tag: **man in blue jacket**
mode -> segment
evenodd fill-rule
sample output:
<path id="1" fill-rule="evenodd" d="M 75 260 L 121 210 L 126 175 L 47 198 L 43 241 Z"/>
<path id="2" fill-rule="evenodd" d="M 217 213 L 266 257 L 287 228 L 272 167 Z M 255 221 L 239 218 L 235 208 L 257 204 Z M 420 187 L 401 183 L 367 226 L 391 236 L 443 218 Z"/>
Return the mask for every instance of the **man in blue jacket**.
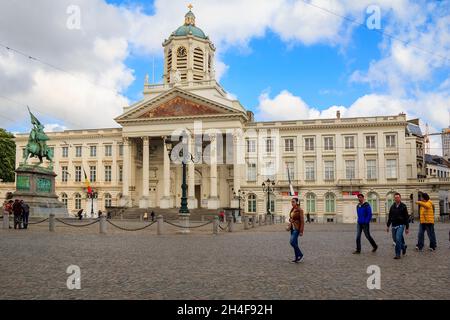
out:
<path id="1" fill-rule="evenodd" d="M 360 254 L 361 250 L 361 233 L 363 232 L 373 248 L 372 252 L 376 251 L 378 247 L 373 239 L 370 234 L 370 228 L 369 228 L 372 217 L 372 210 L 369 203 L 366 202 L 363 194 L 359 194 L 358 197 L 359 202 L 356 209 L 358 218 L 357 223 L 356 251 L 353 252 L 353 254 Z"/>

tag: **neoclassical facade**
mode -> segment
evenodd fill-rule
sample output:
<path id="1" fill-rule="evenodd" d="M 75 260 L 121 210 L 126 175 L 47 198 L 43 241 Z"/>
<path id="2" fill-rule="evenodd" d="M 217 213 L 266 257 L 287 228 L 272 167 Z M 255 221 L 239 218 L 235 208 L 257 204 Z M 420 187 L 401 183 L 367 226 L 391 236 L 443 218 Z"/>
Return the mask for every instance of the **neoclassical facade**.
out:
<path id="1" fill-rule="evenodd" d="M 354 222 L 356 197 L 360 191 L 366 195 L 376 216 L 383 220 L 392 201 L 394 192 L 400 192 L 411 211 L 418 191 L 428 192 L 436 201 L 439 191 L 448 187 L 447 179 L 428 179 L 422 177 L 424 170 L 423 138 L 415 121 L 407 121 L 405 114 L 376 117 L 341 118 L 338 112 L 334 119 L 299 120 L 263 122 L 255 121 L 252 112 L 247 111 L 238 100 L 232 99 L 215 79 L 214 62 L 215 47 L 203 31 L 196 26 L 194 14 L 190 11 L 185 15 L 185 23 L 175 31 L 163 43 L 165 60 L 163 84 L 151 84 L 145 79 L 142 100 L 124 108 L 123 114 L 114 119 L 121 127 L 90 130 L 71 130 L 48 133 L 55 156 L 56 189 L 61 200 L 67 204 L 70 213 L 84 207 L 90 213 L 90 200 L 86 198 L 84 171 L 99 197 L 94 202 L 96 210 L 111 206 L 150 208 L 179 208 L 181 200 L 182 168 L 179 149 L 183 149 L 187 164 L 188 205 L 190 209 L 201 208 L 215 209 L 238 206 L 237 191 L 241 190 L 243 212 L 265 214 L 268 206 L 272 213 L 288 215 L 290 206 L 289 179 L 300 199 L 302 207 L 318 222 Z M 17 165 L 21 160 L 29 134 L 18 134 L 16 138 L 17 148 Z M 274 182 L 274 190 L 268 197 L 261 184 L 268 179 Z"/>

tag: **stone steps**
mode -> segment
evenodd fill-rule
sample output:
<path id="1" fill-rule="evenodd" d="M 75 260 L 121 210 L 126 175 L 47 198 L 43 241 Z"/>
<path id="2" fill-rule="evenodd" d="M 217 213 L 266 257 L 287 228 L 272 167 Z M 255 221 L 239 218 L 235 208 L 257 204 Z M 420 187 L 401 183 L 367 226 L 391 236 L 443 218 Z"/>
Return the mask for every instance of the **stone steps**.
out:
<path id="1" fill-rule="evenodd" d="M 111 212 L 113 218 L 117 218 L 118 219 L 122 216 L 123 219 L 135 219 L 137 220 L 147 212 L 149 220 L 151 217 L 150 215 L 152 211 L 155 213 L 155 219 L 158 215 L 162 215 L 166 220 L 174 220 L 178 219 L 179 212 L 179 208 L 162 209 L 160 208 L 150 208 L 144 209 L 136 207 L 129 208 L 112 208 L 107 211 Z M 218 215 L 220 210 L 213 210 L 201 208 L 199 209 L 190 209 L 190 220 L 196 221 L 209 220 L 214 216 Z"/>

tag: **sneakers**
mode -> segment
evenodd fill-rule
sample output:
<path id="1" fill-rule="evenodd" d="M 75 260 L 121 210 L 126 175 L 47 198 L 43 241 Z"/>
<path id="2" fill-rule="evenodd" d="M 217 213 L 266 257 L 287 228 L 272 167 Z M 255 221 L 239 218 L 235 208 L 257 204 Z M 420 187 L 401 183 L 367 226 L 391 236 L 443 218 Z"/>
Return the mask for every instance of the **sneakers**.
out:
<path id="1" fill-rule="evenodd" d="M 355 254 L 360 254 L 360 251 L 358 250 L 356 250 L 352 253 Z"/>
<path id="2" fill-rule="evenodd" d="M 399 256 L 395 256 L 394 259 L 397 259 L 395 260 L 400 259 L 402 258 Z"/>
<path id="3" fill-rule="evenodd" d="M 428 250 L 432 252 L 433 252 L 437 249 L 435 248 L 429 248 Z"/>
<path id="4" fill-rule="evenodd" d="M 415 248 L 415 250 L 418 252 L 422 252 L 423 250 L 418 247 L 417 245 Z"/>
<path id="5" fill-rule="evenodd" d="M 298 263 L 302 261 L 303 261 L 303 255 L 302 257 L 296 258 L 296 259 L 291 261 L 291 263 Z"/>
<path id="6" fill-rule="evenodd" d="M 372 250 L 372 252 L 376 252 L 378 248 L 378 246 L 375 246 Z"/>
<path id="7" fill-rule="evenodd" d="M 402 254 L 405 255 L 406 255 L 407 246 L 406 244 L 402 250 Z"/>

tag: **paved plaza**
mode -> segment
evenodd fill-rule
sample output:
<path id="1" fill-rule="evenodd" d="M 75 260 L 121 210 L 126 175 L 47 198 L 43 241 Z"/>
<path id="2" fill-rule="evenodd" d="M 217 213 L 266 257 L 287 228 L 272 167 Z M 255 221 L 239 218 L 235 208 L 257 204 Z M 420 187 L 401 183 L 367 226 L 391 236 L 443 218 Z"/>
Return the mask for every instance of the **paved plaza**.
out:
<path id="1" fill-rule="evenodd" d="M 234 233 L 222 233 L 213 237 L 211 225 L 196 229 L 189 235 L 177 234 L 173 228 L 166 228 L 164 235 L 156 236 L 156 224 L 144 230 L 136 232 L 127 232 L 108 226 L 108 235 L 98 234 L 98 224 L 83 228 L 76 228 L 57 225 L 56 232 L 50 233 L 46 224 L 31 226 L 29 230 L 0 230 L 1 251 L 0 262 L 0 299 L 249 299 L 450 299 L 450 253 L 448 235 L 450 224 L 436 224 L 438 247 L 436 252 L 425 251 L 420 253 L 413 250 L 416 242 L 418 223 L 412 225 L 412 232 L 406 239 L 409 248 L 406 256 L 400 260 L 393 260 L 394 252 L 390 233 L 386 233 L 384 224 L 374 224 L 370 227 L 379 246 L 377 253 L 370 252 L 370 246 L 363 236 L 363 254 L 356 256 L 351 254 L 354 249 L 355 225 L 306 225 L 304 237 L 300 238 L 305 260 L 299 264 L 290 264 L 294 252 L 288 244 L 289 233 L 284 230 L 285 224 L 266 226 L 244 231 L 241 224 Z M 81 270 L 81 290 L 69 290 L 65 284 L 69 275 L 65 272 L 69 265 L 78 265 Z M 381 290 L 371 290 L 367 289 L 367 268 L 372 264 L 381 268 Z M 143 224 L 119 221 L 116 224 L 138 226 Z"/>

